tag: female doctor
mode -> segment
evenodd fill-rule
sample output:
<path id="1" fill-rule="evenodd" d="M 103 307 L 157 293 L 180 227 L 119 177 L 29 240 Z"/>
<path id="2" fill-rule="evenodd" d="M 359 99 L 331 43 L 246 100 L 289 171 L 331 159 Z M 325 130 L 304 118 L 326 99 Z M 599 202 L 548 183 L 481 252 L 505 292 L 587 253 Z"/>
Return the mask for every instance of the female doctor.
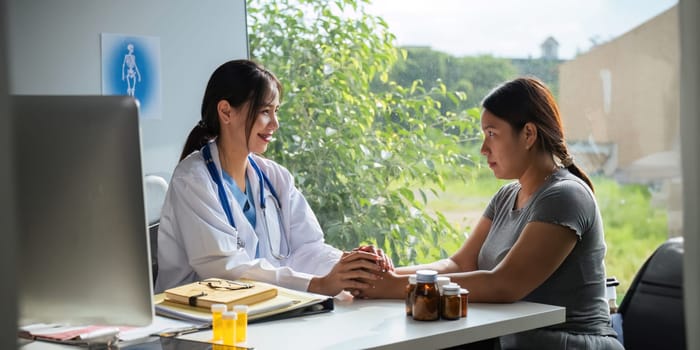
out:
<path id="1" fill-rule="evenodd" d="M 210 77 L 201 106 L 201 119 L 189 134 L 179 162 L 173 173 L 162 211 L 158 236 L 158 257 L 159 269 L 155 289 L 157 293 L 178 285 L 213 277 L 228 279 L 244 278 L 271 283 L 293 289 L 334 296 L 346 289 L 370 287 L 358 279 L 377 279 L 375 272 L 384 269 L 384 255 L 357 250 L 344 253 L 324 243 L 323 232 L 307 201 L 296 187 L 290 171 L 273 161 L 257 155 L 265 151 L 279 125 L 277 117 L 282 87 L 280 81 L 271 73 L 251 60 L 233 60 L 220 65 Z"/>

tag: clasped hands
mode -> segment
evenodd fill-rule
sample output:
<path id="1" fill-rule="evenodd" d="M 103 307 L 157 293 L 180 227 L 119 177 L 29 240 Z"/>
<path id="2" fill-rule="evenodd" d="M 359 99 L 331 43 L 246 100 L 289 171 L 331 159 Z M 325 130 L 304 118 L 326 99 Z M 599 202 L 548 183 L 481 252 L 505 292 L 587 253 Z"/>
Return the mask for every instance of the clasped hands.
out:
<path id="1" fill-rule="evenodd" d="M 328 274 L 322 277 L 316 277 L 311 279 L 308 289 L 309 291 L 326 295 L 336 295 L 343 291 L 347 291 L 356 297 L 376 297 L 376 293 L 386 281 L 385 278 L 393 276 L 394 266 L 392 261 L 382 250 L 370 245 L 364 245 L 349 251 L 343 252 L 341 257 Z"/>
<path id="2" fill-rule="evenodd" d="M 364 252 L 372 254 L 376 257 L 376 261 L 377 265 L 381 268 L 381 272 L 393 271 L 394 267 L 393 263 L 390 257 L 385 254 L 382 249 L 374 247 L 373 245 L 363 245 L 353 249 L 352 252 Z M 348 252 L 344 252 L 343 257 L 351 253 Z"/>
<path id="3" fill-rule="evenodd" d="M 364 273 L 361 277 L 354 279 L 360 286 L 344 289 L 356 297 L 364 298 L 373 297 L 378 297 L 382 292 L 374 289 L 380 288 L 383 284 L 385 277 L 389 277 L 393 276 L 394 266 L 391 258 L 386 255 L 383 250 L 372 245 L 363 245 L 353 249 L 351 252 L 345 252 L 342 259 L 356 252 L 370 253 L 376 260 L 376 265 L 371 268 L 362 267 Z"/>

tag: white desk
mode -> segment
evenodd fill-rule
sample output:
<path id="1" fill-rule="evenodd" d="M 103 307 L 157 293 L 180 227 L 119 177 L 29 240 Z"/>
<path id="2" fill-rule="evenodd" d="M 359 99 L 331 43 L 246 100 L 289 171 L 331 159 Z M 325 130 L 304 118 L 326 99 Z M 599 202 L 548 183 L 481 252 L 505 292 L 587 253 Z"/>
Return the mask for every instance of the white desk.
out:
<path id="1" fill-rule="evenodd" d="M 248 330 L 248 344 L 257 350 L 282 349 L 438 349 L 477 341 L 564 322 L 565 318 L 565 309 L 561 307 L 534 303 L 520 302 L 509 304 L 487 304 L 469 303 L 468 317 L 453 321 L 443 320 L 426 322 L 416 321 L 405 315 L 403 300 L 354 300 L 341 302 L 336 300 L 334 312 L 249 325 Z M 21 347 L 22 350 L 45 349 L 75 349 L 74 347 L 40 342 L 34 342 Z M 211 338 L 211 330 L 182 336 L 182 338 L 206 341 Z M 157 344 L 147 349 L 159 349 Z"/>
<path id="2" fill-rule="evenodd" d="M 438 349 L 565 322 L 565 308 L 561 307 L 525 302 L 519 302 L 511 304 L 487 304 L 469 303 L 468 317 L 453 321 L 443 320 L 426 322 L 416 321 L 405 315 L 403 300 L 356 300 L 342 302 L 336 301 L 334 312 L 249 325 L 248 332 L 248 344 L 257 350 L 280 349 Z M 191 339 L 210 339 L 211 331 L 182 336 Z"/>

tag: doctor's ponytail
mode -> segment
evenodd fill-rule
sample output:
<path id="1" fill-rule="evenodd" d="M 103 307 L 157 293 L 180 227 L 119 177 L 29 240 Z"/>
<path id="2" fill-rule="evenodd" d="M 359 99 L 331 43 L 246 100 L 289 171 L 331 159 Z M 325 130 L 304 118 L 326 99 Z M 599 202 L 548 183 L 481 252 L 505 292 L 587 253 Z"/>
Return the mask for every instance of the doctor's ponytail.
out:
<path id="1" fill-rule="evenodd" d="M 218 133 L 218 129 L 216 133 L 210 132 L 207 128 L 207 124 L 201 119 L 190 132 L 184 146 L 179 160 L 181 160 L 188 156 L 191 153 L 202 148 L 205 144 L 212 140 Z"/>

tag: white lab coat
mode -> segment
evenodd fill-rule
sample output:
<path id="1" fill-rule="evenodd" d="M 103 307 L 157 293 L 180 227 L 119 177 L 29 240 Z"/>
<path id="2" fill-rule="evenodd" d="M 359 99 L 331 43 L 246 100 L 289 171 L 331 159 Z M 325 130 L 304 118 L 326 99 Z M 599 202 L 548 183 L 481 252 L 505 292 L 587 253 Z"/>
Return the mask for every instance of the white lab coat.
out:
<path id="1" fill-rule="evenodd" d="M 327 275 L 343 252 L 324 243 L 323 233 L 318 221 L 304 197 L 294 185 L 293 177 L 287 169 L 271 160 L 253 155 L 254 160 L 271 181 L 280 201 L 283 226 L 289 238 L 291 252 L 288 258 L 279 261 L 271 255 L 259 202 L 259 184 L 258 177 L 252 166 L 248 166 L 247 173 L 254 196 L 257 222 L 255 231 L 250 224 L 234 197 L 225 185 L 227 196 L 239 236 L 246 246 L 238 249 L 234 228 L 228 222 L 217 192 L 217 188 L 206 167 L 201 152 L 194 152 L 178 164 L 173 174 L 162 210 L 158 235 L 158 274 L 155 288 L 156 294 L 174 286 L 212 277 L 231 279 L 245 278 L 274 284 L 297 290 L 307 290 L 311 277 Z M 212 142 L 210 146 L 213 159 L 220 173 L 221 169 L 216 143 Z M 256 259 L 255 254 L 259 239 L 260 258 Z M 278 250 L 286 254 L 286 246 Z M 283 237 L 280 244 L 286 244 Z"/>

